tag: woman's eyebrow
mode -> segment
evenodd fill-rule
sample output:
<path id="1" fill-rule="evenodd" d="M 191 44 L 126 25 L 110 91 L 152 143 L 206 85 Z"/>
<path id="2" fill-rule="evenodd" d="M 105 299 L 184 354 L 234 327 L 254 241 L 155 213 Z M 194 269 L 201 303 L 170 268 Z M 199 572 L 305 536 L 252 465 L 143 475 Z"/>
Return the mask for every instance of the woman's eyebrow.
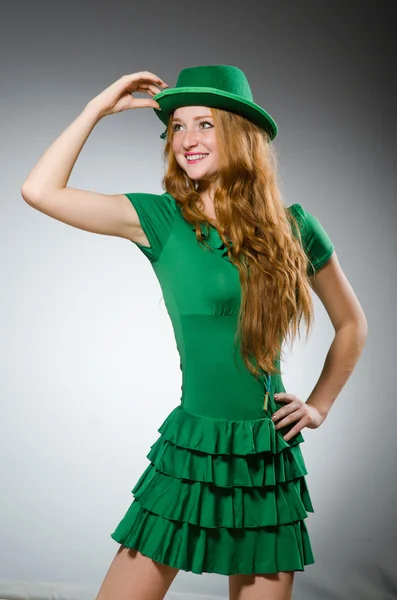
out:
<path id="1" fill-rule="evenodd" d="M 212 115 L 200 115 L 202 116 L 197 116 L 192 119 L 197 120 L 203 118 L 212 118 Z M 179 120 L 177 121 L 181 121 L 181 119 L 177 117 L 174 117 L 173 120 L 174 121 Z"/>

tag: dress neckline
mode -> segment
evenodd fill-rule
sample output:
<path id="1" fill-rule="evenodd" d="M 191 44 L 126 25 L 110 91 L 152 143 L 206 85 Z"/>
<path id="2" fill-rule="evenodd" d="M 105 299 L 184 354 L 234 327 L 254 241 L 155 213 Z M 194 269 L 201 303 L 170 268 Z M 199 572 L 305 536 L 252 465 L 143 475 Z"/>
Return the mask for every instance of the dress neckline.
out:
<path id="1" fill-rule="evenodd" d="M 212 224 L 208 221 L 205 223 L 200 223 L 200 227 L 203 237 L 205 241 L 210 247 L 213 250 L 220 254 L 222 258 L 231 264 L 233 264 L 230 259 L 228 255 L 227 247 L 224 243 L 222 239 L 216 226 Z M 185 219 L 182 213 L 181 207 L 173 196 L 167 192 L 163 195 L 168 195 L 174 202 L 178 212 L 184 223 L 195 233 L 195 225 L 191 223 Z M 208 236 L 206 230 L 206 224 L 208 227 Z"/>
<path id="2" fill-rule="evenodd" d="M 200 228 L 204 239 L 207 244 L 214 250 L 220 253 L 221 257 L 227 261 L 232 264 L 230 260 L 228 255 L 228 251 L 227 247 L 223 241 L 216 226 L 212 225 L 208 220 L 206 223 L 200 223 Z M 183 216 L 181 209 L 178 204 L 179 213 L 184 221 L 190 228 L 194 233 L 196 229 L 195 225 L 187 221 Z M 207 236 L 206 225 L 208 226 L 208 234 Z"/>

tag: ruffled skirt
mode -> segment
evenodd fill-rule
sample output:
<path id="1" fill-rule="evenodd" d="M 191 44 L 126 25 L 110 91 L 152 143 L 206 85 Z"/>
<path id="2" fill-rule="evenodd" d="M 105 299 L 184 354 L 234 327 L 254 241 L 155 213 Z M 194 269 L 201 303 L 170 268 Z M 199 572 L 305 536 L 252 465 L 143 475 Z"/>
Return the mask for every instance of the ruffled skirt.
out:
<path id="1" fill-rule="evenodd" d="M 313 564 L 314 560 L 305 520 L 309 512 L 314 512 L 305 478 L 307 472 L 300 448 L 303 437 L 300 433 L 286 443 L 283 437 L 289 428 L 277 430 L 269 416 L 252 420 L 233 421 L 208 417 L 188 412 L 179 404 L 167 417 L 157 431 L 161 434 L 146 456 L 150 462 L 132 490 L 134 500 L 111 536 L 117 542 L 159 562 L 182 570 L 200 574 L 204 572 L 228 575 L 233 574 L 273 573 L 291 570 L 303 571 L 305 565 Z"/>

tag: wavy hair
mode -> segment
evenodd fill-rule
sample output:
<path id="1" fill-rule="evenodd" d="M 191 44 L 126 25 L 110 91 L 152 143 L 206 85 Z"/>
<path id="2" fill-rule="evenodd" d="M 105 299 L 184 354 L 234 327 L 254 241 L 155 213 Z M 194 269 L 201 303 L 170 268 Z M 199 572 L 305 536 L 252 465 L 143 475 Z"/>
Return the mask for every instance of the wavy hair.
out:
<path id="1" fill-rule="evenodd" d="M 172 146 L 173 132 L 171 115 L 167 128 L 167 134 L 163 157 L 168 166 L 162 181 L 163 189 L 174 197 L 181 209 L 183 217 L 196 228 L 196 237 L 199 243 L 206 245 L 201 229 L 202 223 L 214 225 L 226 247 L 230 261 L 238 268 L 241 287 L 241 299 L 236 336 L 240 342 L 241 355 L 246 366 L 255 377 L 260 374 L 259 367 L 268 373 L 282 373 L 277 368 L 275 362 L 283 357 L 281 346 L 284 340 L 292 342 L 298 333 L 302 316 L 306 324 L 306 338 L 314 321 L 313 303 L 310 291 L 311 286 L 307 271 L 309 259 L 303 249 L 301 233 L 297 219 L 283 204 L 278 183 L 278 159 L 276 151 L 266 132 L 251 121 L 235 113 L 211 107 L 219 151 L 219 168 L 213 179 L 214 191 L 213 198 L 217 224 L 201 211 L 202 202 L 195 184 L 177 162 Z"/>

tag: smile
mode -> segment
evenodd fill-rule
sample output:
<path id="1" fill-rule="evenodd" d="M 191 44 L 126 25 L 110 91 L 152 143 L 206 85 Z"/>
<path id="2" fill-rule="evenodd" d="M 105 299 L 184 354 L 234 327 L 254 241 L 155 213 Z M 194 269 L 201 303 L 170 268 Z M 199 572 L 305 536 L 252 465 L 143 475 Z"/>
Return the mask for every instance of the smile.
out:
<path id="1" fill-rule="evenodd" d="M 204 159 L 209 154 L 197 154 L 195 155 L 191 155 L 186 157 L 187 162 L 190 164 L 199 162 L 199 161 Z"/>

